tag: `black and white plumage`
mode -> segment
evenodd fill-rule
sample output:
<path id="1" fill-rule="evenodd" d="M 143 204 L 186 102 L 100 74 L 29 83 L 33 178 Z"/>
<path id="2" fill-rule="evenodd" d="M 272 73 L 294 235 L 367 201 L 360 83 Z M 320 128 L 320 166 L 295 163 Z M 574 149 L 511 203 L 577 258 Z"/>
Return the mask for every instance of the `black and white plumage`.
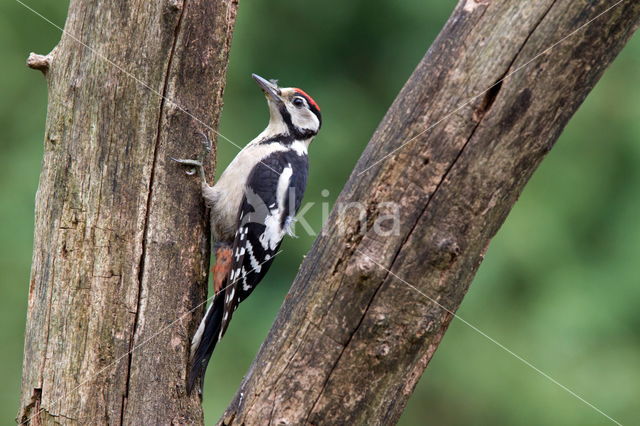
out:
<path id="1" fill-rule="evenodd" d="M 319 108 L 310 96 L 298 88 L 278 88 L 277 83 L 252 75 L 267 96 L 270 114 L 269 124 L 265 130 L 239 152 L 214 186 L 208 186 L 203 178 L 202 191 L 207 204 L 211 210 L 212 238 L 216 243 L 216 265 L 214 269 L 214 286 L 218 286 L 214 300 L 209 307 L 192 340 L 192 364 L 187 383 L 187 388 L 190 393 L 198 378 L 203 378 L 208 362 L 217 343 L 223 336 L 238 305 L 249 296 L 268 271 L 285 234 L 293 235 L 292 227 L 306 187 L 308 172 L 308 146 L 321 127 L 321 116 Z M 184 164 L 202 167 L 200 162 L 192 160 L 175 160 Z M 231 259 L 222 266 L 220 259 L 224 256 Z"/>
<path id="2" fill-rule="evenodd" d="M 291 229 L 293 218 L 299 208 L 306 185 L 308 169 L 308 159 L 306 153 L 298 153 L 292 150 L 275 152 L 264 159 L 254 167 L 248 179 L 245 196 L 240 209 L 239 226 L 234 237 L 234 244 L 232 248 L 232 264 L 228 287 L 225 291 L 225 304 L 220 333 L 220 338 L 225 331 L 232 315 L 238 304 L 248 297 L 267 272 L 285 234 L 293 235 Z"/>

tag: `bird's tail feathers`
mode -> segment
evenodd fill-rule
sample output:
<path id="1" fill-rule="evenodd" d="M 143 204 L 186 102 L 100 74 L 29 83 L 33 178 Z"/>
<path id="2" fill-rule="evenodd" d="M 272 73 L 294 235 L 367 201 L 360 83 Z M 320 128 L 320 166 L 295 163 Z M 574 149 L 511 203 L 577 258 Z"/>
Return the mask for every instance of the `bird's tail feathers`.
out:
<path id="1" fill-rule="evenodd" d="M 191 393 L 197 380 L 201 378 L 201 390 L 203 386 L 204 374 L 212 354 L 218 341 L 221 327 L 224 307 L 224 292 L 216 295 L 213 302 L 209 307 L 196 332 L 193 338 L 191 348 L 191 365 L 187 382 L 187 393 Z"/>

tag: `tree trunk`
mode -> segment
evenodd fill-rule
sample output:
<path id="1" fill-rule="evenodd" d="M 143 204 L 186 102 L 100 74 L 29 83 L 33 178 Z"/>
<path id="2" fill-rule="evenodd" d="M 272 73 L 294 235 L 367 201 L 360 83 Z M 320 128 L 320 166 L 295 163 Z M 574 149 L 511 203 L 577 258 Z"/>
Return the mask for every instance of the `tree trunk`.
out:
<path id="1" fill-rule="evenodd" d="M 524 186 L 582 101 L 637 28 L 640 15 L 640 1 L 598 2 L 583 0 L 497 1 L 463 0 L 398 96 L 378 128 L 345 187 L 323 232 L 309 252 L 267 339 L 220 424 L 392 424 L 400 417 L 408 398 L 440 342 L 481 261 L 486 248 L 517 199 Z M 385 215 L 395 215 L 393 206 L 399 206 L 399 225 L 396 231 Z M 358 208 L 339 209 L 356 201 L 367 214 L 362 218 Z"/>
<path id="2" fill-rule="evenodd" d="M 189 342 L 203 309 L 189 314 L 204 298 L 209 257 L 207 222 L 198 184 L 168 157 L 187 157 L 203 151 L 196 131 L 216 128 L 221 106 L 230 44 L 238 0 L 134 0 L 123 2 L 72 0 L 62 40 L 49 56 L 32 55 L 27 64 L 44 72 L 49 84 L 49 101 L 42 170 L 36 201 L 35 241 L 29 296 L 21 402 L 18 421 L 33 424 L 202 424 L 199 397 L 185 394 Z"/>

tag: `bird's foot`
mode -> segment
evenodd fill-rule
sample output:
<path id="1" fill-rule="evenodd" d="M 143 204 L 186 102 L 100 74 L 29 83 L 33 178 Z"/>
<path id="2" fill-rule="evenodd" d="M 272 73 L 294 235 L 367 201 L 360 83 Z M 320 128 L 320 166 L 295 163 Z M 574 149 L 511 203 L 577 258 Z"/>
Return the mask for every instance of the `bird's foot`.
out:
<path id="1" fill-rule="evenodd" d="M 205 178 L 204 169 L 202 161 L 189 159 L 177 159 L 170 156 L 170 159 L 180 164 L 191 167 L 186 173 L 189 175 L 194 175 L 197 171 L 205 183 Z"/>
<path id="2" fill-rule="evenodd" d="M 206 180 L 204 170 L 204 164 L 206 157 L 212 150 L 212 145 L 211 141 L 207 135 L 201 131 L 196 132 L 204 138 L 204 140 L 202 143 L 204 147 L 204 152 L 199 160 L 187 159 L 180 159 L 169 157 L 174 161 L 186 166 L 192 167 L 186 172 L 189 175 L 193 175 L 197 172 L 199 173 L 204 183 L 206 183 Z"/>
<path id="3" fill-rule="evenodd" d="M 210 153 L 212 149 L 212 143 L 210 139 L 204 132 L 200 131 L 198 131 L 198 134 L 202 136 L 204 139 L 203 143 L 206 153 Z"/>

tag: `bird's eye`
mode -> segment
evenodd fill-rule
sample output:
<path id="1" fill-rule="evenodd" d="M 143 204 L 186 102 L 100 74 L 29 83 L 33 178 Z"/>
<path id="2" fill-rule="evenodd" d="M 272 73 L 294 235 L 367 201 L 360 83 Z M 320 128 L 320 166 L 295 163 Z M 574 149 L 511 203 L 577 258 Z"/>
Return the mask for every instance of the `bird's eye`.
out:
<path id="1" fill-rule="evenodd" d="M 301 97 L 295 97 L 292 102 L 294 106 L 299 107 L 303 107 L 305 104 L 305 100 Z"/>

